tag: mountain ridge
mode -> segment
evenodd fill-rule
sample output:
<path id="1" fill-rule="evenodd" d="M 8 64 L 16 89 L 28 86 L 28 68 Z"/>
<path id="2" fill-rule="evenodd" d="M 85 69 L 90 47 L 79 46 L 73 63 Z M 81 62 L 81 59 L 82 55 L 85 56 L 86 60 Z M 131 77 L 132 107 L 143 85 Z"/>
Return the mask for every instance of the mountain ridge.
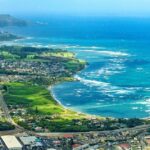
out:
<path id="1" fill-rule="evenodd" d="M 0 27 L 11 26 L 26 26 L 27 24 L 27 22 L 21 19 L 19 19 L 15 17 L 11 16 L 13 15 L 5 14 L 0 14 Z"/>

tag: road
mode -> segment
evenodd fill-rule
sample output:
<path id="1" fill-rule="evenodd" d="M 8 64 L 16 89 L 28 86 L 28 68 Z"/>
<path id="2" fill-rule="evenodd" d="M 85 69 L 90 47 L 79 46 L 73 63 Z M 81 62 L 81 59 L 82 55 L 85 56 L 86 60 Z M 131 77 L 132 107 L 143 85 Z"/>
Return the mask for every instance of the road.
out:
<path id="1" fill-rule="evenodd" d="M 2 92 L 0 90 L 0 105 L 2 109 L 3 115 L 4 113 L 5 118 L 7 118 L 8 122 L 12 123 L 10 124 L 15 124 L 9 113 L 8 107 L 7 106 L 4 100 Z"/>
<path id="2" fill-rule="evenodd" d="M 138 126 L 131 128 L 125 128 L 113 130 L 109 130 L 108 132 L 108 130 L 104 131 L 98 131 L 84 132 L 70 132 L 64 133 L 66 132 L 62 133 L 64 132 L 56 132 L 42 133 L 36 133 L 37 135 L 42 136 L 63 136 L 65 134 L 78 135 L 76 134 L 90 133 L 105 134 L 111 134 L 109 133 L 114 134 L 119 132 L 128 131 L 143 131 L 148 129 L 149 127 L 150 129 L 150 125 L 140 125 L 142 126 Z"/>
<path id="3" fill-rule="evenodd" d="M 12 118 L 11 117 L 9 113 L 9 110 L 6 103 L 5 102 L 3 96 L 2 91 L 0 91 L 0 106 L 2 109 L 2 113 L 3 111 L 4 116 L 8 121 L 10 123 L 14 125 L 15 127 L 15 129 L 10 131 L 0 131 L 0 135 L 10 134 L 14 134 L 19 133 L 23 131 L 24 131 L 24 129 L 16 124 Z"/>

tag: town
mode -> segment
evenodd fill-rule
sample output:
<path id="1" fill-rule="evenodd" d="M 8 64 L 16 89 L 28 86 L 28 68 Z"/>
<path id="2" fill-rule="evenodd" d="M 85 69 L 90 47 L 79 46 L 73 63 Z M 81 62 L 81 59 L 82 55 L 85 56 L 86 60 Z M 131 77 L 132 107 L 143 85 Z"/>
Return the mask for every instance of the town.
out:
<path id="1" fill-rule="evenodd" d="M 79 112 L 75 112 L 64 107 L 55 100 L 50 90 L 50 87 L 59 82 L 69 81 L 74 81 L 72 76 L 77 72 L 83 69 L 87 64 L 85 61 L 76 59 L 74 54 L 60 49 L 37 48 L 33 47 L 11 46 L 4 46 L 0 48 L 0 103 L 1 108 L 0 111 L 1 120 L 0 118 L 0 149 L 5 150 L 5 149 L 16 150 L 26 149 L 28 150 L 32 149 L 55 150 L 119 150 L 146 150 L 150 144 L 150 121 L 147 119 L 139 119 L 135 118 L 129 119 L 121 119 L 107 118 L 83 114 Z"/>
<path id="2" fill-rule="evenodd" d="M 150 130 L 147 130 L 146 127 L 141 127 L 139 128 L 134 128 L 127 130 L 128 129 L 123 130 L 107 131 L 100 132 L 78 133 L 51 133 L 43 134 L 41 133 L 34 135 L 32 133 L 22 132 L 24 133 L 19 133 L 15 135 L 2 135 L 0 139 L 0 149 L 5 150 L 5 149 L 14 150 L 29 150 L 33 149 L 42 150 L 148 150 L 150 147 Z"/>
<path id="3" fill-rule="evenodd" d="M 78 60 L 74 58 L 74 54 L 58 49 L 57 50 L 42 48 L 44 49 L 29 47 L 12 47 L 4 46 L 0 48 L 0 79 L 2 82 L 17 81 L 29 81 L 33 79 L 39 77 L 41 80 L 41 76 L 44 79 L 50 80 L 62 77 L 70 77 L 77 71 L 81 70 L 85 66 L 85 62 L 81 60 Z M 6 76 L 7 74 L 7 78 L 5 78 Z M 51 78 L 49 79 L 46 78 Z"/>

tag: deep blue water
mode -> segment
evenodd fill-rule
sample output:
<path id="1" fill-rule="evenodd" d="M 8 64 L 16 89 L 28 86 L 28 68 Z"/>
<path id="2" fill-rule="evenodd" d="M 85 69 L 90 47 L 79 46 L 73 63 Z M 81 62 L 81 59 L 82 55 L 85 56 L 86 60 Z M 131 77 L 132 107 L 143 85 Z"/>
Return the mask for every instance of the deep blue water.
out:
<path id="1" fill-rule="evenodd" d="M 91 18 L 47 17 L 30 17 L 27 19 L 34 23 L 36 21 L 40 24 L 33 24 L 27 27 L 17 28 L 12 27 L 4 29 L 15 33 L 29 37 L 28 39 L 14 42 L 17 44 L 20 43 L 26 45 L 44 46 L 57 48 L 57 47 L 69 50 L 75 52 L 78 58 L 86 60 L 89 64 L 85 69 L 74 76 L 80 81 L 74 82 L 64 83 L 54 86 L 52 90 L 58 100 L 64 105 L 72 109 L 86 113 L 104 116 L 121 117 L 131 118 L 132 117 L 150 117 L 150 19 L 146 18 Z"/>

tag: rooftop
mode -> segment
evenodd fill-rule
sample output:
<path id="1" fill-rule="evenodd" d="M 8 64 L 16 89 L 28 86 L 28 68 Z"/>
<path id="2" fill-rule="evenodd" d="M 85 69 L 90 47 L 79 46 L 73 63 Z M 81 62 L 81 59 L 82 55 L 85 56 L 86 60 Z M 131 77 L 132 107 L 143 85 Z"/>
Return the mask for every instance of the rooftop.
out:
<path id="1" fill-rule="evenodd" d="M 19 142 L 15 136 L 3 136 L 1 137 L 3 141 L 4 142 L 8 149 L 15 148 L 22 148 L 22 146 Z"/>

